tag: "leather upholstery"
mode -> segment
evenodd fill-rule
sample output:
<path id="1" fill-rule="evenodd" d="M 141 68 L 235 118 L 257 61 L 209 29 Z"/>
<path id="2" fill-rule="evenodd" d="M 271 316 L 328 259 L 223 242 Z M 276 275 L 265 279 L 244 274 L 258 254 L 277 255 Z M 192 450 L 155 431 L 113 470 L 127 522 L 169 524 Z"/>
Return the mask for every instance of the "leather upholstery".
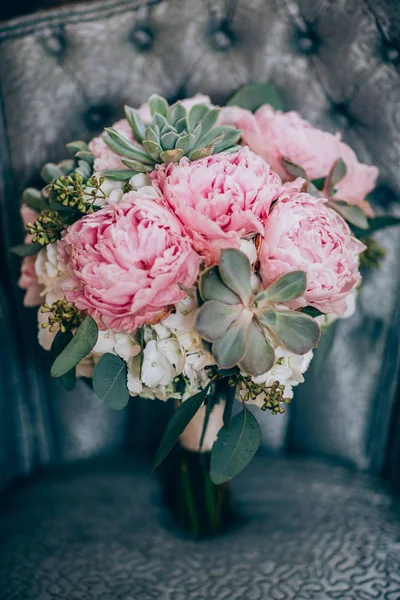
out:
<path id="1" fill-rule="evenodd" d="M 105 465 L 84 464 L 15 489 L 5 500 L 0 518 L 0 600 L 332 600 L 398 600 L 400 592 L 400 516 L 398 504 L 394 503 L 376 479 L 333 465 L 328 466 L 311 459 L 283 460 L 260 457 L 236 480 L 237 501 L 244 518 L 242 525 L 224 537 L 198 542 L 176 534 L 161 503 L 156 478 L 150 478 L 140 466 L 119 460 Z"/>
<path id="2" fill-rule="evenodd" d="M 0 25 L 1 116 L 0 121 L 2 228 L 1 330 L 0 445 L 1 476 L 4 483 L 17 473 L 31 473 L 37 466 L 114 451 L 139 436 L 138 446 L 155 438 L 154 424 L 161 426 L 169 407 L 134 400 L 123 414 L 107 411 L 82 384 L 73 394 L 67 394 L 48 377 L 48 359 L 35 342 L 34 311 L 21 310 L 21 293 L 15 286 L 19 261 L 5 252 L 6 247 L 21 241 L 22 233 L 18 215 L 18 195 L 25 186 L 36 182 L 42 163 L 65 157 L 64 143 L 75 138 L 89 139 L 120 116 L 124 102 L 137 106 L 155 91 L 172 100 L 199 92 L 209 93 L 215 102 L 224 102 L 239 86 L 249 80 L 272 81 L 281 91 L 287 108 L 296 108 L 316 125 L 341 132 L 363 161 L 375 163 L 382 169 L 375 200 L 378 211 L 400 212 L 398 202 L 400 138 L 399 123 L 399 96 L 400 32 L 396 0 L 342 0 L 333 3 L 320 0 L 227 0 L 141 0 L 106 0 L 38 13 Z M 284 418 L 264 415 L 264 443 L 274 451 L 286 449 L 333 456 L 359 468 L 380 472 L 385 464 L 398 381 L 400 355 L 399 350 L 400 306 L 398 302 L 400 233 L 391 229 L 378 237 L 389 253 L 381 271 L 370 275 L 361 293 L 359 314 L 339 326 L 338 339 L 323 370 L 300 389 L 292 409 Z M 147 409 L 160 416 L 148 419 Z"/>

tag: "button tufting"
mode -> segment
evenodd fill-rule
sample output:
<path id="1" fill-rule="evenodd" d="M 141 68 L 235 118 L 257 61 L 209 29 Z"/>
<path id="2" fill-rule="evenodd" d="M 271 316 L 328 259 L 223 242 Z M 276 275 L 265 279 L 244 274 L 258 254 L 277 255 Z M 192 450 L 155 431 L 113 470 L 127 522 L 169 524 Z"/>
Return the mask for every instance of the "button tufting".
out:
<path id="1" fill-rule="evenodd" d="M 383 46 L 383 54 L 384 58 L 387 62 L 394 63 L 398 62 L 400 57 L 400 52 L 399 48 L 391 44 L 387 43 L 386 42 Z"/>
<path id="2" fill-rule="evenodd" d="M 54 31 L 49 34 L 42 37 L 42 42 L 43 46 L 48 53 L 57 56 L 61 56 L 65 52 L 66 46 L 66 40 L 64 35 L 60 32 L 54 32 Z"/>
<path id="3" fill-rule="evenodd" d="M 214 25 L 210 30 L 208 35 L 210 43 L 213 48 L 218 51 L 224 52 L 229 50 L 233 46 L 235 39 L 234 33 L 230 29 L 226 23 L 220 23 L 216 26 Z"/>
<path id="4" fill-rule="evenodd" d="M 350 114 L 349 114 L 347 105 L 344 103 L 338 103 L 332 105 L 331 111 L 334 119 L 339 126 L 343 129 L 345 129 L 351 126 L 353 120 Z"/>
<path id="5" fill-rule="evenodd" d="M 139 50 L 149 50 L 153 44 L 154 39 L 153 34 L 149 28 L 145 27 L 138 27 L 133 30 L 130 37 L 130 40 L 135 47 Z"/>
<path id="6" fill-rule="evenodd" d="M 295 32 L 295 38 L 294 40 L 296 48 L 299 52 L 306 55 L 315 54 L 318 49 L 320 44 L 320 40 L 316 33 L 308 27 L 306 30 L 297 29 Z"/>
<path id="7" fill-rule="evenodd" d="M 93 106 L 85 113 L 84 117 L 84 121 L 88 129 L 92 131 L 98 131 L 112 122 L 113 111 L 111 107 L 104 105 L 100 106 Z"/>

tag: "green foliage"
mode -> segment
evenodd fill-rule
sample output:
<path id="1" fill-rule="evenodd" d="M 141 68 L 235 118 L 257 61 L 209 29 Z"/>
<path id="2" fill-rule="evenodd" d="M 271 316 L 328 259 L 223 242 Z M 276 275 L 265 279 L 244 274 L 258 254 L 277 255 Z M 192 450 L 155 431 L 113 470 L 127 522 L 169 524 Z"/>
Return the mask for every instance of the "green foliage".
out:
<path id="1" fill-rule="evenodd" d="M 251 273 L 249 260 L 245 254 L 232 248 L 233 249 L 223 249 L 220 254 L 219 271 L 222 280 L 228 288 L 237 294 L 245 305 L 249 302 L 252 295 L 251 282 Z"/>
<path id="2" fill-rule="evenodd" d="M 243 358 L 240 360 L 239 365 L 240 369 L 245 372 L 257 376 L 267 372 L 273 366 L 275 359 L 275 353 L 270 343 L 264 334 L 259 324 L 254 319 L 250 326 L 247 350 Z"/>
<path id="3" fill-rule="evenodd" d="M 203 339 L 210 342 L 218 341 L 227 331 L 231 324 L 238 319 L 242 311 L 242 305 L 231 305 L 221 302 L 212 300 L 205 303 L 199 310 L 196 317 L 196 329 Z"/>
<path id="4" fill-rule="evenodd" d="M 89 316 L 87 316 L 79 327 L 71 340 L 54 362 L 51 369 L 51 373 L 52 377 L 59 377 L 65 374 L 72 369 L 84 358 L 89 354 L 97 342 L 98 334 L 98 329 L 94 320 Z"/>
<path id="5" fill-rule="evenodd" d="M 30 243 L 28 244 L 23 244 L 12 247 L 10 249 L 11 252 L 21 257 L 24 257 L 33 255 L 38 253 L 40 249 L 42 249 L 42 245 L 38 243 Z"/>
<path id="6" fill-rule="evenodd" d="M 306 275 L 304 271 L 293 271 L 283 275 L 276 280 L 265 290 L 256 295 L 254 302 L 257 307 L 261 307 L 268 303 L 281 303 L 293 300 L 303 295 L 306 289 Z"/>
<path id="7" fill-rule="evenodd" d="M 248 346 L 250 325 L 254 315 L 249 311 L 243 311 L 238 319 L 233 323 L 222 337 L 213 343 L 212 350 L 212 354 L 219 367 L 223 369 L 228 369 L 239 364 L 244 357 Z"/>
<path id="8" fill-rule="evenodd" d="M 61 233 L 64 226 L 62 220 L 61 220 L 57 211 L 44 210 L 38 217 L 34 223 L 29 222 L 25 225 L 28 231 L 32 236 L 32 244 L 38 244 L 42 246 L 52 243 L 54 243 L 61 238 Z"/>
<path id="9" fill-rule="evenodd" d="M 327 206 L 341 215 L 345 220 L 359 229 L 366 230 L 369 228 L 368 221 L 362 209 L 357 206 L 349 204 L 343 200 L 335 199 L 327 201 L 326 206 Z"/>
<path id="10" fill-rule="evenodd" d="M 231 424 L 233 408 L 236 395 L 237 385 L 237 381 L 233 378 L 229 378 L 228 380 L 223 382 L 225 386 L 225 404 L 223 416 L 223 423 L 225 428 L 229 429 Z"/>
<path id="11" fill-rule="evenodd" d="M 281 344 L 293 353 L 301 355 L 305 354 L 317 346 L 321 335 L 318 323 L 311 317 L 301 312 L 293 311 L 279 311 L 268 309 L 259 313 L 260 322 L 271 330 Z"/>
<path id="12" fill-rule="evenodd" d="M 223 426 L 219 432 L 218 437 L 212 448 L 210 473 L 213 483 L 220 484 L 230 480 L 240 473 L 250 462 L 258 450 L 261 442 L 261 433 L 259 425 L 257 421 L 250 411 L 244 408 L 244 410 L 233 417 L 229 428 Z"/>
<path id="13" fill-rule="evenodd" d="M 127 386 L 127 367 L 125 361 L 113 354 L 109 353 L 105 353 L 101 357 L 94 370 L 93 379 L 93 388 L 95 393 L 104 403 L 108 407 L 115 410 L 121 410 L 127 406 L 129 399 L 129 392 Z"/>
<path id="14" fill-rule="evenodd" d="M 58 331 L 53 341 L 51 348 L 51 354 L 54 361 L 59 354 L 63 351 L 72 339 L 73 335 L 69 329 L 64 332 Z M 72 369 L 63 375 L 60 376 L 59 379 L 65 388 L 70 391 L 75 387 L 76 383 L 76 370 L 74 366 Z"/>
<path id="15" fill-rule="evenodd" d="M 204 301 L 209 300 L 217 300 L 232 305 L 241 303 L 239 296 L 225 285 L 220 275 L 218 266 L 212 266 L 201 273 L 199 281 L 199 290 L 201 297 Z"/>
<path id="16" fill-rule="evenodd" d="M 276 110 L 283 110 L 283 103 L 278 91 L 273 85 L 267 83 L 253 82 L 245 85 L 231 97 L 227 104 L 229 106 L 236 106 L 255 112 L 261 105 L 268 104 Z"/>
<path id="17" fill-rule="evenodd" d="M 301 308 L 302 312 L 314 318 L 318 317 L 319 316 L 324 315 L 324 313 L 320 311 L 320 310 L 316 308 L 311 306 Z"/>
<path id="18" fill-rule="evenodd" d="M 307 180 L 307 176 L 305 170 L 300 166 L 295 163 L 294 163 L 284 156 L 282 160 L 284 167 L 289 174 L 294 178 L 300 177 L 306 180 Z"/>
<path id="19" fill-rule="evenodd" d="M 40 191 L 34 188 L 26 188 L 22 195 L 22 203 L 31 208 L 39 213 L 47 208 L 46 203 Z"/>
<path id="20" fill-rule="evenodd" d="M 342 158 L 338 158 L 333 165 L 331 170 L 327 178 L 325 183 L 327 190 L 329 196 L 332 196 L 335 190 L 335 186 L 344 178 L 347 172 L 347 167 L 345 163 Z"/>
<path id="21" fill-rule="evenodd" d="M 157 468 L 169 453 L 185 429 L 188 424 L 192 419 L 203 403 L 208 393 L 210 383 L 200 392 L 192 396 L 183 402 L 175 412 L 171 418 L 168 424 L 156 454 L 153 465 L 153 469 Z"/>
<path id="22" fill-rule="evenodd" d="M 360 228 L 355 226 L 351 226 L 353 233 L 357 238 L 361 238 L 369 236 L 378 231 L 391 227 L 400 225 L 400 217 L 386 215 L 384 216 L 378 216 L 373 219 L 368 219 L 368 229 L 364 230 Z"/>
<path id="23" fill-rule="evenodd" d="M 149 105 L 152 116 L 150 123 L 145 123 L 136 109 L 126 106 L 125 113 L 135 138 L 140 143 L 141 147 L 129 141 L 116 131 L 112 129 L 106 129 L 104 140 L 112 150 L 131 162 L 125 160 L 124 164 L 137 173 L 152 170 L 157 163 L 167 163 L 178 162 L 183 156 L 187 156 L 190 160 L 196 160 L 218 152 L 233 149 L 240 138 L 241 132 L 233 127 L 223 126 L 215 126 L 220 112 L 219 108 L 211 108 L 204 104 L 195 105 L 188 112 L 179 101 L 170 107 L 165 99 L 153 93 L 149 101 Z M 117 171 L 103 173 L 110 177 L 118 178 Z"/>

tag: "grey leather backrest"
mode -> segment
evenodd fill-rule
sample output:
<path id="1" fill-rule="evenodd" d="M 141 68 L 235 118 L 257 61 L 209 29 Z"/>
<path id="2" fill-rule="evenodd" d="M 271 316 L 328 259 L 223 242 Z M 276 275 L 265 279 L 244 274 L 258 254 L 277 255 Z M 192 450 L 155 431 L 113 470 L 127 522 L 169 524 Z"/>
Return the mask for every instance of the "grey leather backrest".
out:
<path id="1" fill-rule="evenodd" d="M 21 293 L 15 288 L 19 260 L 7 256 L 5 248 L 23 238 L 18 215 L 19 194 L 25 186 L 35 183 L 43 162 L 64 158 L 66 141 L 79 138 L 87 140 L 121 116 L 124 102 L 137 106 L 155 91 L 172 100 L 202 92 L 221 104 L 246 81 L 271 81 L 281 90 L 287 108 L 296 108 L 315 125 L 341 132 L 363 161 L 377 164 L 382 172 L 375 198 L 379 211 L 398 211 L 400 133 L 399 36 L 397 0 L 339 0 L 333 3 L 322 0 L 167 0 L 143 1 L 111 0 L 78 4 L 21 18 L 0 26 L 1 119 L 0 123 L 2 228 L 1 330 L 0 457 L 4 481 L 19 472 L 29 472 L 37 465 L 111 451 L 140 432 L 142 443 L 150 444 L 155 423 L 160 425 L 166 414 L 165 407 L 133 400 L 128 411 L 112 414 L 83 386 L 69 395 L 48 378 L 48 357 L 36 347 L 34 312 L 21 309 Z M 263 416 L 265 444 L 275 451 L 288 447 L 297 451 L 331 455 L 358 467 L 380 471 L 385 459 L 399 373 L 399 231 L 392 230 L 378 236 L 388 253 L 382 271 L 371 274 L 360 296 L 358 315 L 340 324 L 337 341 L 323 370 L 317 375 L 311 373 L 289 413 L 283 417 Z"/>

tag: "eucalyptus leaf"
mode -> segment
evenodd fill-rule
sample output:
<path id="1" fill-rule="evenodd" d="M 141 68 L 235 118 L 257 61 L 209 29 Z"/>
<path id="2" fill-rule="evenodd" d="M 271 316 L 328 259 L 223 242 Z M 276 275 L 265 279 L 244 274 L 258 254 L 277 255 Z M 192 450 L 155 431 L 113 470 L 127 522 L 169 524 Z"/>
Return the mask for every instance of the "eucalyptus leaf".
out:
<path id="1" fill-rule="evenodd" d="M 232 419 L 232 415 L 234 403 L 236 396 L 237 382 L 233 386 L 229 385 L 228 381 L 225 382 L 225 404 L 223 416 L 223 423 L 225 428 L 229 429 L 231 424 Z"/>
<path id="2" fill-rule="evenodd" d="M 240 315 L 243 309 L 243 305 L 230 305 L 214 300 L 210 300 L 201 306 L 197 313 L 194 325 L 194 327 L 201 337 L 207 341 L 214 342 L 220 339 L 227 331 L 230 326 Z"/>
<path id="3" fill-rule="evenodd" d="M 347 221 L 360 229 L 365 230 L 369 229 L 368 221 L 364 213 L 360 207 L 353 205 L 351 205 L 344 201 L 334 199 L 336 200 L 331 200 L 326 203 L 326 207 L 327 206 L 339 214 Z"/>
<path id="4" fill-rule="evenodd" d="M 60 377 L 72 369 L 84 358 L 89 354 L 97 342 L 98 334 L 98 329 L 94 320 L 89 316 L 87 316 L 78 328 L 72 339 L 66 347 L 56 359 L 53 364 L 51 370 L 52 377 Z"/>
<path id="5" fill-rule="evenodd" d="M 199 283 L 199 291 L 203 300 L 217 300 L 226 304 L 241 304 L 241 300 L 238 295 L 227 287 L 223 282 L 219 273 L 219 270 L 217 266 L 212 266 L 201 273 Z"/>
<path id="6" fill-rule="evenodd" d="M 129 398 L 129 392 L 127 386 L 127 367 L 125 361 L 113 354 L 109 353 L 105 353 L 101 357 L 95 367 L 93 375 L 93 388 L 95 393 L 104 403 L 108 407 L 115 410 L 121 410 L 128 404 Z"/>
<path id="7" fill-rule="evenodd" d="M 325 315 L 325 313 L 324 313 L 318 309 L 312 306 L 302 307 L 302 312 L 314 318 Z"/>
<path id="8" fill-rule="evenodd" d="M 75 170 L 75 172 L 80 174 L 83 177 L 84 181 L 85 181 L 91 177 L 92 173 L 92 169 L 90 165 L 84 160 L 78 160 L 78 166 Z"/>
<path id="9" fill-rule="evenodd" d="M 282 161 L 285 169 L 292 177 L 296 178 L 300 177 L 307 180 L 307 176 L 305 170 L 299 165 L 295 163 L 294 163 L 287 158 L 283 156 Z"/>
<path id="10" fill-rule="evenodd" d="M 53 341 L 51 348 L 51 354 L 54 361 L 61 352 L 62 352 L 72 339 L 73 336 L 71 332 L 67 330 L 65 333 L 58 331 Z M 70 371 L 59 377 L 62 384 L 65 388 L 70 391 L 75 387 L 76 381 L 76 370 L 74 366 Z"/>
<path id="11" fill-rule="evenodd" d="M 47 184 L 51 183 L 63 175 L 63 173 L 61 169 L 56 164 L 52 163 L 46 163 L 42 169 L 40 174 L 42 178 Z"/>
<path id="12" fill-rule="evenodd" d="M 105 177 L 113 180 L 122 181 L 127 181 L 133 176 L 137 174 L 137 170 L 128 170 L 120 169 L 122 170 L 109 169 L 105 169 L 102 173 Z"/>
<path id="13" fill-rule="evenodd" d="M 317 322 L 311 317 L 303 313 L 295 311 L 283 311 L 265 310 L 258 315 L 259 321 L 271 330 L 282 345 L 295 354 L 303 355 L 317 346 L 321 335 L 320 328 Z"/>
<path id="14" fill-rule="evenodd" d="M 23 191 L 22 198 L 22 203 L 36 211 L 39 212 L 47 208 L 45 200 L 42 196 L 40 191 L 34 188 L 27 188 Z"/>
<path id="15" fill-rule="evenodd" d="M 257 306 L 262 306 L 268 303 L 281 303 L 293 300 L 303 295 L 306 289 L 306 273 L 303 271 L 293 271 L 283 275 L 273 282 L 267 289 L 262 291 L 255 297 L 254 304 Z"/>
<path id="16" fill-rule="evenodd" d="M 203 403 L 207 395 L 211 381 L 203 390 L 184 401 L 174 413 L 167 426 L 156 454 L 153 465 L 153 470 L 159 466 L 169 453 L 187 426 Z"/>
<path id="17" fill-rule="evenodd" d="M 347 172 L 347 167 L 343 159 L 340 156 L 335 162 L 327 178 L 326 183 L 329 196 L 333 194 L 336 184 L 340 182 L 345 176 Z"/>
<path id="18" fill-rule="evenodd" d="M 74 173 L 75 169 L 75 161 L 72 159 L 65 159 L 67 160 L 63 160 L 58 163 L 58 166 L 64 175 L 71 175 Z"/>
<path id="19" fill-rule="evenodd" d="M 212 347 L 212 354 L 218 366 L 223 369 L 228 369 L 238 364 L 244 356 L 248 347 L 249 330 L 253 315 L 250 311 L 244 310 L 239 319 L 234 322 L 227 331 L 224 336 L 214 343 Z"/>
<path id="20" fill-rule="evenodd" d="M 311 180 L 311 182 L 316 189 L 320 191 L 322 191 L 324 188 L 326 180 L 326 177 L 323 177 L 319 178 Z"/>
<path id="21" fill-rule="evenodd" d="M 225 285 L 239 296 L 244 304 L 248 304 L 252 296 L 251 281 L 251 272 L 249 260 L 245 254 L 239 250 L 232 248 L 225 248 L 221 250 L 220 256 L 219 269 L 220 275 Z"/>
<path id="22" fill-rule="evenodd" d="M 88 151 L 88 145 L 86 142 L 79 140 L 75 140 L 77 141 L 73 141 L 66 144 L 66 147 L 74 157 L 77 152 L 84 151 Z"/>
<path id="23" fill-rule="evenodd" d="M 283 110 L 283 105 L 282 100 L 278 91 L 273 85 L 267 83 L 256 82 L 245 85 L 229 99 L 227 106 L 238 106 L 254 113 L 261 105 L 268 104 L 276 110 Z"/>
<path id="24" fill-rule="evenodd" d="M 28 244 L 23 244 L 11 247 L 10 250 L 12 253 L 17 255 L 21 257 L 31 256 L 38 253 L 43 247 L 41 244 L 37 243 L 32 243 Z"/>
<path id="25" fill-rule="evenodd" d="M 80 151 L 78 151 L 75 155 L 76 158 L 86 161 L 92 168 L 93 166 L 95 157 L 94 156 L 91 152 L 84 150 Z"/>
<path id="26" fill-rule="evenodd" d="M 253 458 L 258 450 L 261 442 L 261 433 L 259 425 L 257 421 L 251 412 L 246 409 L 233 417 L 229 428 L 222 427 L 212 449 L 211 458 L 210 475 L 214 484 L 218 485 L 230 480 L 240 473 L 250 462 Z"/>
<path id="27" fill-rule="evenodd" d="M 258 376 L 263 374 L 270 370 L 274 364 L 275 358 L 274 350 L 259 326 L 254 319 L 250 326 L 248 348 L 243 358 L 239 364 L 240 369 L 253 376 Z"/>
<path id="28" fill-rule="evenodd" d="M 389 227 L 396 226 L 400 226 L 400 217 L 386 215 L 384 216 L 378 216 L 373 219 L 368 219 L 368 230 L 363 230 L 357 227 L 351 226 L 351 228 L 355 236 L 359 238 L 369 236 L 375 232 Z"/>

